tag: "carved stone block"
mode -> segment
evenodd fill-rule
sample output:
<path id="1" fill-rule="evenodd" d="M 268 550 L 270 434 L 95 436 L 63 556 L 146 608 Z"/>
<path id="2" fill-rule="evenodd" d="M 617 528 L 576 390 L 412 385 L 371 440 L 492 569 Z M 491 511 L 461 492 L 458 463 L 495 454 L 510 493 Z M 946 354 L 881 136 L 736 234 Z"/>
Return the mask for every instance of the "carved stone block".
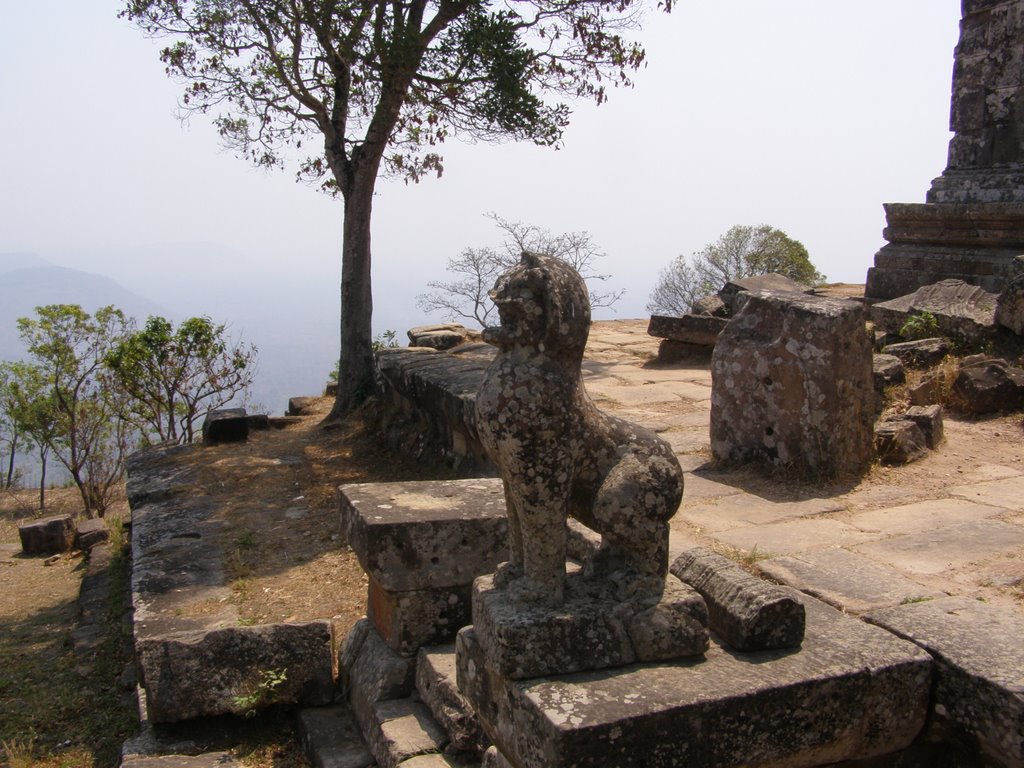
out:
<path id="1" fill-rule="evenodd" d="M 683 553 L 672 564 L 671 571 L 675 576 L 698 591 L 706 600 L 712 629 L 726 643 L 736 649 L 748 651 L 798 647 L 803 639 L 805 627 L 805 613 L 803 605 L 792 591 L 753 576 L 728 559 L 710 550 L 697 547 Z"/>
<path id="2" fill-rule="evenodd" d="M 640 661 L 650 662 L 703 654 L 708 645 L 708 618 L 705 603 L 699 594 L 673 577 L 667 579 L 664 595 L 644 601 L 619 602 L 577 572 L 568 575 L 564 604 L 557 608 L 542 606 L 521 607 L 511 600 L 506 590 L 495 588 L 492 577 L 482 576 L 474 582 L 473 597 L 474 628 L 489 664 L 508 679 L 526 679 L 548 675 L 620 666 Z"/>

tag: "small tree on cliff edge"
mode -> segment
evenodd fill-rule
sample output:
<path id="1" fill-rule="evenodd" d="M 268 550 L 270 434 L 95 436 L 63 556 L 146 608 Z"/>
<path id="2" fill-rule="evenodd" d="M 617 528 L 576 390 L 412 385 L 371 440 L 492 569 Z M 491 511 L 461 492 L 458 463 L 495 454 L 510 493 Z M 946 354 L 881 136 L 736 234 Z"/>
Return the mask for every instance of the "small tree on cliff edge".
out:
<path id="1" fill-rule="evenodd" d="M 494 213 L 486 214 L 504 234 L 505 239 L 499 247 L 467 248 L 447 262 L 447 270 L 453 274 L 453 279 L 446 281 L 432 281 L 427 284 L 433 291 L 418 296 L 417 305 L 426 312 L 440 311 L 450 320 L 465 319 L 486 327 L 494 309 L 489 293 L 501 273 L 519 263 L 523 251 L 532 251 L 554 256 L 573 266 L 586 281 L 592 307 L 612 307 L 624 293 L 624 289 L 597 291 L 595 284 L 608 280 L 611 275 L 595 272 L 595 262 L 605 256 L 587 232 L 569 232 L 556 235 L 538 226 L 506 220 Z"/>
<path id="2" fill-rule="evenodd" d="M 340 382 L 331 418 L 338 418 L 358 404 L 372 389 L 370 224 L 373 192 L 378 174 L 389 172 L 415 181 L 428 172 L 441 173 L 441 158 L 430 149 L 453 133 L 480 139 L 520 138 L 544 145 L 557 145 L 570 118 L 567 104 L 544 102 L 542 94 L 605 101 L 605 84 L 629 85 L 628 73 L 641 65 L 645 51 L 622 36 L 639 25 L 639 0 L 525 0 L 515 3 L 492 3 L 476 0 L 129 0 L 120 13 L 149 34 L 174 40 L 161 54 L 169 74 L 187 82 L 182 107 L 186 113 L 214 111 L 223 141 L 263 167 L 281 166 L 289 148 L 305 152 L 309 137 L 319 138 L 323 147 L 302 161 L 298 175 L 343 198 Z"/>
<path id="3" fill-rule="evenodd" d="M 735 225 L 716 241 L 690 257 L 679 256 L 663 270 L 651 295 L 646 309 L 653 313 L 679 317 L 688 313 L 696 300 L 717 293 L 728 281 L 748 276 L 771 273 L 781 274 L 797 282 L 810 286 L 824 282 L 825 278 L 812 264 L 805 247 L 782 231 L 766 225 L 753 226 Z"/>

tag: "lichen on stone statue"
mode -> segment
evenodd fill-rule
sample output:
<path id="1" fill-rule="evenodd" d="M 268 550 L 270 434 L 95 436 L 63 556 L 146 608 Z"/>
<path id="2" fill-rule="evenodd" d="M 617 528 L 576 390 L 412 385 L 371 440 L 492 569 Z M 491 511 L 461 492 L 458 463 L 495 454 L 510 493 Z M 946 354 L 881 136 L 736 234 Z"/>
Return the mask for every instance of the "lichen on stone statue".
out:
<path id="1" fill-rule="evenodd" d="M 683 492 L 682 472 L 670 446 L 650 431 L 600 412 L 587 395 L 582 380 L 581 365 L 590 327 L 590 305 L 586 285 L 576 270 L 554 257 L 525 252 L 520 263 L 500 276 L 491 294 L 502 325 L 485 329 L 482 338 L 499 349 L 485 376 L 476 399 L 477 426 L 482 443 L 499 470 L 504 483 L 509 521 L 510 559 L 496 574 L 495 587 L 506 590 L 512 603 L 524 606 L 559 606 L 566 593 L 566 521 L 568 514 L 602 535 L 602 545 L 584 565 L 582 580 L 621 600 L 651 598 L 656 601 L 663 591 L 668 567 L 668 521 L 677 511 Z"/>

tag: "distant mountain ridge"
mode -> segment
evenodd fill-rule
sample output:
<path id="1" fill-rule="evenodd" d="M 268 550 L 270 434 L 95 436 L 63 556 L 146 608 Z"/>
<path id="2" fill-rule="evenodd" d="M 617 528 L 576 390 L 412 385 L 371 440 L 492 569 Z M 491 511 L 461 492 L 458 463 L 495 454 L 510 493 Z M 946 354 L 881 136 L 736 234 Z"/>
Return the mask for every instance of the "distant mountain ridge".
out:
<path id="1" fill-rule="evenodd" d="M 150 315 L 168 315 L 168 310 L 152 300 L 128 290 L 111 278 L 96 274 L 54 265 L 35 254 L 0 254 L 0 360 L 18 359 L 24 355 L 24 349 L 17 332 L 17 319 L 24 317 L 33 317 L 36 307 L 52 304 L 77 304 L 90 313 L 105 305 L 114 305 L 129 315 L 143 320 Z"/>

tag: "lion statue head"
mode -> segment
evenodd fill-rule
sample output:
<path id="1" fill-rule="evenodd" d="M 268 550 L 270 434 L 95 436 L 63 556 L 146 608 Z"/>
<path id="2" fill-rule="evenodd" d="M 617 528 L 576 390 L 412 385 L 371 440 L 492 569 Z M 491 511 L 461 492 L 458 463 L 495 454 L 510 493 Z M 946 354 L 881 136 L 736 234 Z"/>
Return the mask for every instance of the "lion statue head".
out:
<path id="1" fill-rule="evenodd" d="M 520 263 L 503 273 L 489 294 L 497 309 L 501 325 L 485 329 L 482 336 L 485 341 L 501 348 L 517 346 L 537 349 L 550 355 L 566 354 L 581 359 L 588 337 L 591 317 L 589 296 L 584 280 L 571 265 L 553 256 L 524 251 Z"/>

